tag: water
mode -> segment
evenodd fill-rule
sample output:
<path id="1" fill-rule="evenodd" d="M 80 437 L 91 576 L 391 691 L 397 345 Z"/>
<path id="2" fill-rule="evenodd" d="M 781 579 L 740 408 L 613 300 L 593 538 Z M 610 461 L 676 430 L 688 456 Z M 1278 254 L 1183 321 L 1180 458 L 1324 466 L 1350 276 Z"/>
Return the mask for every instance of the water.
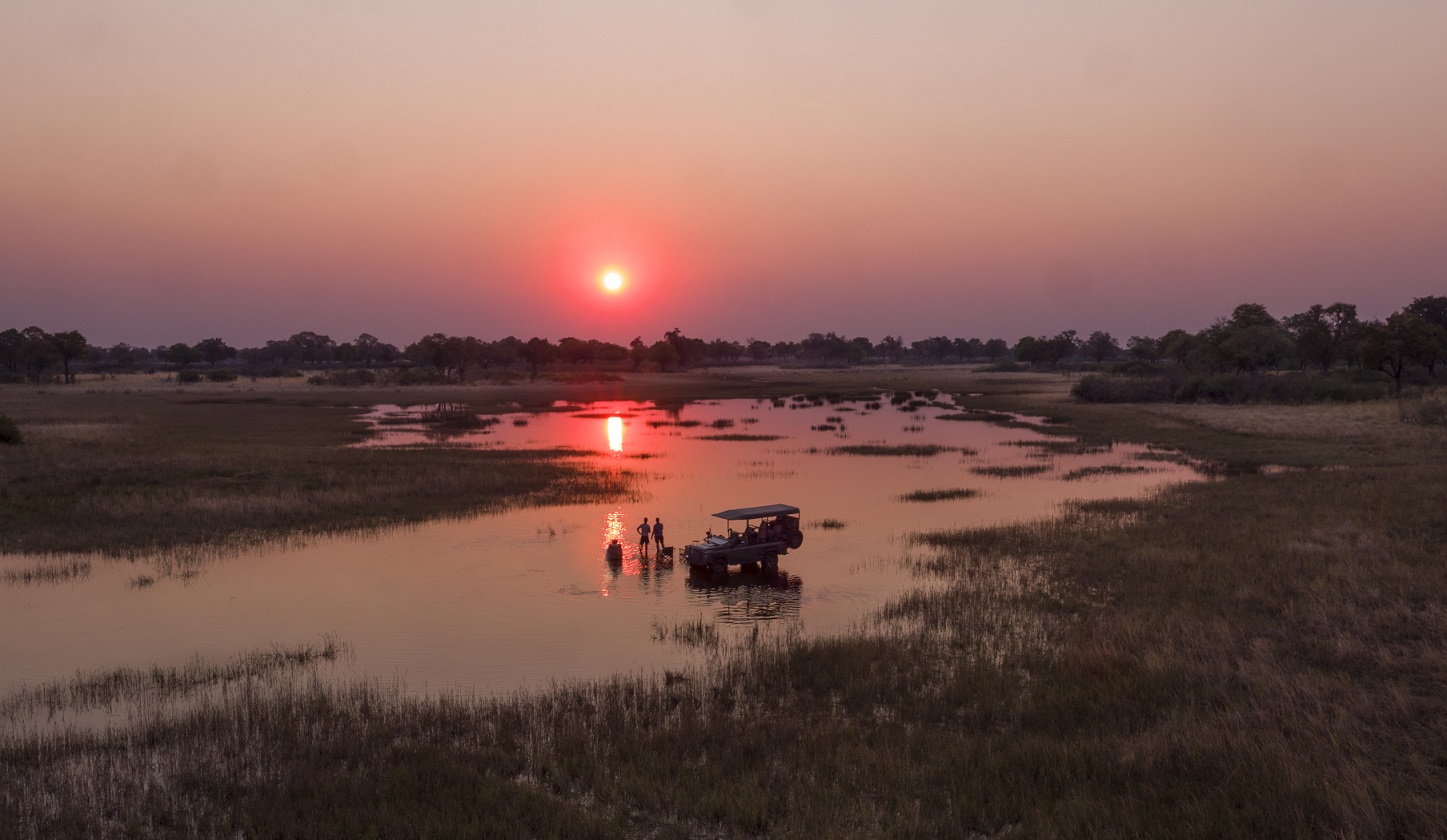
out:
<path id="1" fill-rule="evenodd" d="M 566 448 L 604 468 L 639 472 L 640 499 L 528 509 L 253 550 L 203 566 L 195 577 L 162 576 L 145 589 L 130 585 L 138 574 L 158 575 L 151 563 L 95 560 L 89 577 L 60 583 L 0 586 L 0 694 L 93 670 L 229 660 L 248 651 L 340 639 L 352 652 L 331 670 L 337 679 L 402 679 L 409 690 L 495 694 L 571 680 L 683 667 L 706 653 L 670 640 L 667 629 L 684 622 L 713 623 L 725 639 L 755 632 L 817 635 L 844 632 L 895 595 L 928 584 L 901 566 L 910 532 L 1021 521 L 1047 516 L 1064 500 L 1132 496 L 1197 476 L 1181 464 L 1138 459 L 1145 450 L 1131 445 L 1065 455 L 1019 444 L 1061 440 L 1027 428 L 937 419 L 960 410 L 940 402 L 904 413 L 886 401 L 876 410 L 859 401 L 837 405 L 740 400 L 692 404 L 671 411 L 630 401 L 559 407 L 556 412 L 504 415 L 497 424 L 444 435 L 397 406 L 377 406 L 368 414 L 379 434 L 365 445 Z M 709 515 L 723 509 L 780 502 L 801 507 L 805 543 L 782 558 L 777 577 L 732 569 L 726 580 L 692 575 L 682 558 L 681 546 L 725 525 Z M 639 557 L 634 527 L 644 517 L 661 517 L 680 558 L 671 566 Z M 867 443 L 930 444 L 950 448 L 927 458 L 831 454 L 830 448 Z M 975 498 L 929 503 L 900 501 L 911 490 L 976 488 Z M 974 474 L 972 467 L 1049 466 L 1039 475 L 1000 478 Z M 622 565 L 606 564 L 603 549 L 615 537 L 627 547 Z M 1071 472 L 1096 467 L 1144 469 L 1064 480 Z M 723 433 L 778 437 L 769 441 L 704 440 Z M 25 568 L 36 558 L 0 557 L 0 568 Z M 842 529 L 821 528 L 824 519 L 842 521 Z"/>

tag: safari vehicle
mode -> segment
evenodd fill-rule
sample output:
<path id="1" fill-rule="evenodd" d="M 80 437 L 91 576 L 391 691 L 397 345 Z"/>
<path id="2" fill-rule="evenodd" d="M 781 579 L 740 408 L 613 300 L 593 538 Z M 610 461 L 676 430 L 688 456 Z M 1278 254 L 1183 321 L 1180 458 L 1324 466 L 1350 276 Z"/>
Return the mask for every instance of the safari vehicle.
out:
<path id="1" fill-rule="evenodd" d="M 761 564 L 765 572 L 777 571 L 779 556 L 801 546 L 803 539 L 797 507 L 779 504 L 725 510 L 712 515 L 728 523 L 726 534 L 717 536 L 710 530 L 704 540 L 684 547 L 684 558 L 692 568 L 710 571 L 717 575 L 725 575 L 729 565 Z M 734 524 L 742 522 L 744 528 L 736 529 Z"/>

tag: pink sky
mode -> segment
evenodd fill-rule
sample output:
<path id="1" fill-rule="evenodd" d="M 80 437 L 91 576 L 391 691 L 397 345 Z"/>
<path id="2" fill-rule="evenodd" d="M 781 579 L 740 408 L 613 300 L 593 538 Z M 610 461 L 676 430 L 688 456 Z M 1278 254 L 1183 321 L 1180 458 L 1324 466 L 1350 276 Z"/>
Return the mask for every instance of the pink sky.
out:
<path id="1" fill-rule="evenodd" d="M 674 326 L 699 337 L 786 339 L 826 330 L 869 335 L 1001 337 L 1105 328 L 1121 337 L 1203 326 L 1246 300 L 1282 315 L 1341 299 L 1378 318 L 1421 295 L 1447 293 L 1447 3 L 1415 2 L 1018 3 L 708 2 L 257 2 L 229 4 L 142 0 L 125 4 L 17 1 L 0 10 L 0 327 L 80 328 L 94 343 L 193 341 L 216 334 L 240 346 L 311 329 L 343 341 L 365 331 L 400 344 L 429 332 L 653 339 Z M 595 277 L 614 263 L 632 276 L 627 294 L 604 300 Z"/>

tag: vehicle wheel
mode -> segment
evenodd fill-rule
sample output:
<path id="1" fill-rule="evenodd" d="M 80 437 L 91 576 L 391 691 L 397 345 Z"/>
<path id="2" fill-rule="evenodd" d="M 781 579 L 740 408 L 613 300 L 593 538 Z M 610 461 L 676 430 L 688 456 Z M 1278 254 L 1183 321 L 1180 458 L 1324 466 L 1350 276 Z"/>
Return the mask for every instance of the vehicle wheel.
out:
<path id="1" fill-rule="evenodd" d="M 771 552 L 764 557 L 762 563 L 763 569 L 766 573 L 771 575 L 777 573 L 778 567 L 778 554 Z"/>
<path id="2" fill-rule="evenodd" d="M 723 577 L 727 575 L 728 565 L 726 561 L 721 559 L 717 559 L 712 562 L 711 567 L 712 573 L 718 577 Z"/>
<path id="3" fill-rule="evenodd" d="M 789 533 L 787 539 L 787 544 L 790 549 L 797 549 L 802 545 L 803 539 L 803 535 L 802 531 L 796 530 Z"/>

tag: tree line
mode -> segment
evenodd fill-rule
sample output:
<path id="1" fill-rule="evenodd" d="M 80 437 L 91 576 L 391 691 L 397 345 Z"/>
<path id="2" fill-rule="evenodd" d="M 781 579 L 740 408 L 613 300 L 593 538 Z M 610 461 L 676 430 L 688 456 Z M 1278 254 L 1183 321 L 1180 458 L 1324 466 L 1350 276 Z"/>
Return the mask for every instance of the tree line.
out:
<path id="1" fill-rule="evenodd" d="M 74 382 L 76 371 L 190 370 L 204 365 L 213 371 L 223 365 L 253 376 L 295 369 L 410 369 L 428 371 L 435 380 L 463 382 L 480 372 L 523 368 L 533 377 L 548 369 L 673 370 L 719 364 L 802 363 L 844 366 L 875 363 L 916 364 L 983 362 L 1058 369 L 1063 365 L 1116 364 L 1121 371 L 1157 369 L 1164 364 L 1198 372 L 1255 372 L 1289 366 L 1329 371 L 1337 365 L 1382 371 L 1392 378 L 1399 392 L 1404 374 L 1418 366 L 1434 377 L 1437 363 L 1447 360 L 1447 296 L 1420 297 L 1383 320 L 1360 320 L 1354 304 L 1317 305 L 1278 320 L 1261 304 L 1246 303 L 1196 333 L 1177 328 L 1157 337 L 1131 335 L 1123 345 L 1105 330 L 1082 336 L 1070 329 L 1051 336 L 1024 336 L 1012 345 L 1003 340 L 936 336 L 905 343 L 903 337 L 886 335 L 882 340 L 814 332 L 799 341 L 704 339 L 687 336 L 677 327 L 650 343 L 637 336 L 627 345 L 578 337 L 520 339 L 512 336 L 491 340 L 433 332 L 400 349 L 365 332 L 351 341 L 335 342 L 330 336 L 308 331 L 239 350 L 217 337 L 150 348 L 121 343 L 108 347 L 92 346 L 79 331 L 47 332 L 36 326 L 0 331 L 0 374 L 11 380 L 40 382 L 56 368 L 61 382 Z"/>

